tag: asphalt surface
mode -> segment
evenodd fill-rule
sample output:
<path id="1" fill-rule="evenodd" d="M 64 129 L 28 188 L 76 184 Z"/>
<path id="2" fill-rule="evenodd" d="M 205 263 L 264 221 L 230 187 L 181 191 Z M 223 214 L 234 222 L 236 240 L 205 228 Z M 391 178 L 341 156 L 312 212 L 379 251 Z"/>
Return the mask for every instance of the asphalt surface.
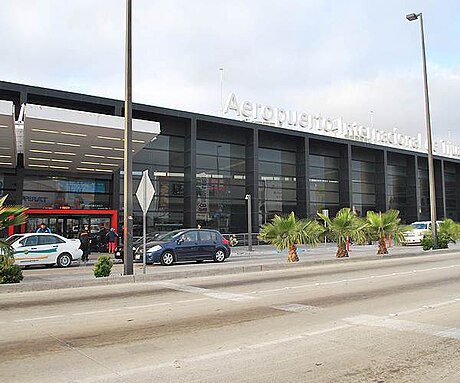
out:
<path id="1" fill-rule="evenodd" d="M 217 264 L 213 262 L 178 264 L 168 267 L 157 265 L 147 265 L 146 273 L 150 275 L 157 275 L 161 280 L 169 277 L 174 278 L 179 272 L 201 273 L 205 272 L 219 274 L 219 272 L 230 272 L 232 268 L 239 266 L 247 267 L 286 265 L 287 251 L 279 252 L 271 246 L 254 246 L 252 252 L 248 251 L 246 247 L 236 247 L 232 249 L 232 254 L 223 264 Z M 106 255 L 108 254 L 93 253 L 88 263 L 75 262 L 71 267 L 63 269 L 55 267 L 50 269 L 42 266 L 31 267 L 23 270 L 24 279 L 20 284 L 39 282 L 83 280 L 94 280 L 93 265 L 99 255 Z M 322 244 L 313 248 L 299 247 L 300 264 L 304 263 L 336 261 L 335 255 L 336 249 L 334 244 Z M 376 258 L 376 245 L 368 245 L 364 246 L 351 246 L 350 260 L 358 258 Z M 400 246 L 389 248 L 390 256 L 419 255 L 428 254 L 419 246 Z M 123 276 L 123 264 L 118 260 L 114 260 L 115 264 L 112 269 L 112 276 Z M 143 274 L 143 267 L 141 263 L 134 263 L 134 273 L 138 275 Z M 450 244 L 450 250 L 460 251 L 460 245 Z M 239 268 L 234 271 L 239 272 Z"/>
<path id="2" fill-rule="evenodd" d="M 460 382 L 460 253 L 422 255 L 422 256 L 394 258 L 325 264 L 310 264 L 290 269 L 120 285 L 9 294 L 0 294 L 0 375 L 5 382 L 311 382 Z"/>

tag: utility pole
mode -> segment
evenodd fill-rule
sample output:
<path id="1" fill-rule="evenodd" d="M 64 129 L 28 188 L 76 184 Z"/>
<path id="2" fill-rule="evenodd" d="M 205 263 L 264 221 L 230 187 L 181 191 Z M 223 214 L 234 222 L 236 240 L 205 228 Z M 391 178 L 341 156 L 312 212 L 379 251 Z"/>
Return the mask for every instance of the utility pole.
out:
<path id="1" fill-rule="evenodd" d="M 133 275 L 133 256 L 132 252 L 133 244 L 133 196 L 132 173 L 132 0 L 126 0 L 126 25 L 125 56 L 125 115 L 124 138 L 124 209 L 123 222 L 124 228 L 123 232 L 124 254 L 124 275 Z"/>

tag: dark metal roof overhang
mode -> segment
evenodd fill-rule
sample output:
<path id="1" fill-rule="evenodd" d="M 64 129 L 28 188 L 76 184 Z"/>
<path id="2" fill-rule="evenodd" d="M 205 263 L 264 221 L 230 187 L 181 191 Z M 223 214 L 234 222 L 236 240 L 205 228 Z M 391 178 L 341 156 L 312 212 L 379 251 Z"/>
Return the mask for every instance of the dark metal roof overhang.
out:
<path id="1" fill-rule="evenodd" d="M 123 166 L 124 142 L 124 118 L 115 116 L 64 109 L 30 104 L 25 104 L 24 109 L 24 168 L 59 170 L 65 172 L 111 173 Z M 157 122 L 133 119 L 133 138 L 132 145 L 134 155 L 160 133 L 160 124 Z"/>
<path id="2" fill-rule="evenodd" d="M 17 159 L 14 113 L 14 106 L 13 102 L 0 100 L 0 167 L 16 167 Z"/>

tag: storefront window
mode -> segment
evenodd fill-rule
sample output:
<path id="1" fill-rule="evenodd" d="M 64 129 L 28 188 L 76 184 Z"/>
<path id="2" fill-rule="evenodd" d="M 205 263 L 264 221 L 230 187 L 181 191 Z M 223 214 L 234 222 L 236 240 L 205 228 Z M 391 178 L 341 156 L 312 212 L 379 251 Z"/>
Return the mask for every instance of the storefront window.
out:
<path id="1" fill-rule="evenodd" d="M 111 180 L 85 179 L 81 179 L 57 176 L 27 176 L 24 178 L 23 199 L 23 205 L 30 208 L 49 209 L 111 209 Z"/>

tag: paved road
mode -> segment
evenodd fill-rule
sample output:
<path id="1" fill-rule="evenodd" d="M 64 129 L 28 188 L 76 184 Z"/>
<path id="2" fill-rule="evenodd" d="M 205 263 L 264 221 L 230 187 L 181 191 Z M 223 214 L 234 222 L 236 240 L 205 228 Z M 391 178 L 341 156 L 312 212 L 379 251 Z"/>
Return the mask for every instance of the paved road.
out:
<path id="1" fill-rule="evenodd" d="M 147 265 L 147 274 L 163 274 L 174 273 L 178 271 L 224 270 L 236 266 L 267 265 L 286 264 L 287 251 L 281 252 L 276 251 L 272 246 L 255 246 L 253 252 L 248 252 L 246 247 L 239 247 L 233 248 L 232 255 L 224 264 L 215 264 L 212 262 L 207 262 L 201 265 L 195 264 L 180 264 L 169 267 L 163 267 L 159 265 Z M 88 265 L 75 263 L 72 267 L 64 269 L 55 268 L 49 269 L 42 267 L 36 267 L 24 270 L 24 279 L 22 283 L 27 283 L 66 280 L 85 279 L 83 280 L 94 279 L 92 264 L 99 254 L 92 254 L 92 258 Z M 313 248 L 299 247 L 299 254 L 301 262 L 322 261 L 335 259 L 335 253 L 336 249 L 335 245 L 329 244 L 325 246 L 323 244 Z M 368 246 L 351 246 L 350 258 L 374 257 L 376 253 L 376 245 Z M 416 253 L 421 254 L 425 253 L 420 246 L 410 246 L 405 247 L 395 247 L 390 249 L 391 255 L 401 255 L 411 253 Z M 120 263 L 116 263 L 113 268 L 112 275 L 117 276 L 122 275 L 124 266 Z M 142 274 L 142 264 L 135 263 L 135 274 Z M 452 245 L 451 243 L 450 248 L 460 250 L 460 245 Z"/>
<path id="2" fill-rule="evenodd" d="M 261 382 L 460 382 L 460 254 L 445 254 L 349 263 L 319 265 L 283 270 L 167 281 L 0 295 L 0 375 L 5 382 Z"/>

